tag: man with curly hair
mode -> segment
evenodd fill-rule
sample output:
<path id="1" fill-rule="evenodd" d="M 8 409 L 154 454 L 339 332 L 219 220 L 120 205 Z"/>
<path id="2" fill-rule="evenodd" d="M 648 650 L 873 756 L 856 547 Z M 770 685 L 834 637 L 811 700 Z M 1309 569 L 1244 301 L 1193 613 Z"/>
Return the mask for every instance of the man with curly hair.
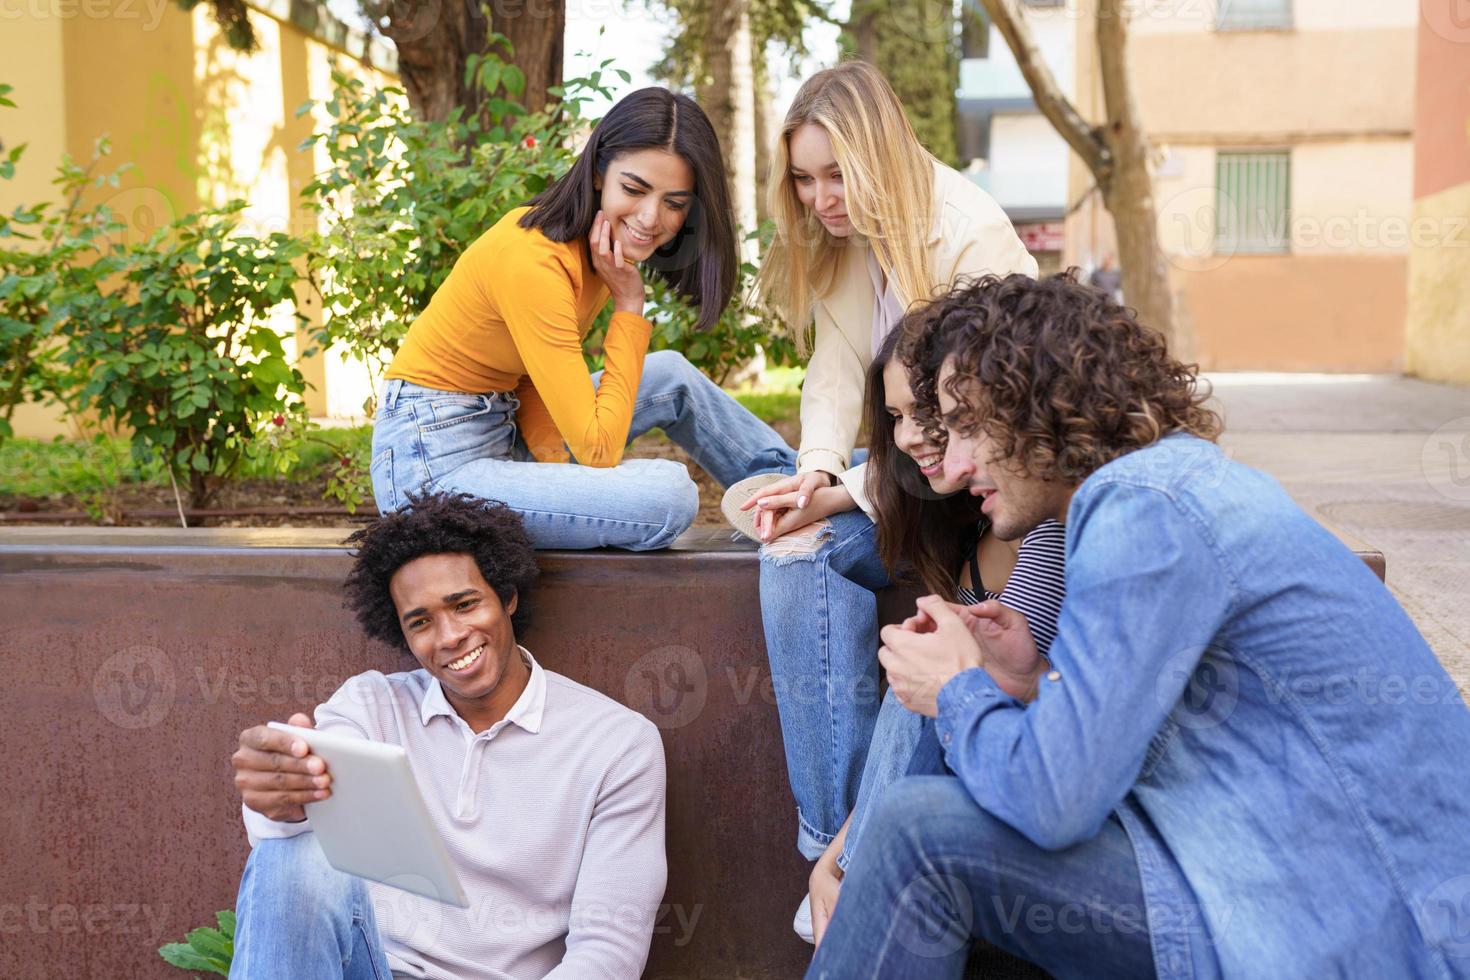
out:
<path id="1" fill-rule="evenodd" d="M 1267 476 L 1229 459 L 1213 441 L 1221 429 L 1190 369 L 1169 357 L 1162 339 L 1104 294 L 1062 276 L 1040 281 L 1014 276 L 967 282 L 908 319 L 902 357 L 947 433 L 945 477 L 979 497 L 997 535 L 1015 539 L 1050 517 L 1066 524 L 1066 595 L 1049 661 L 1039 655 L 1022 615 L 994 601 L 963 608 L 927 596 L 905 623 L 883 629 L 880 658 L 902 703 L 935 721 L 946 774 L 912 776 L 890 787 L 872 819 L 809 977 L 959 978 L 972 945 L 987 941 L 1063 977 L 1470 976 L 1470 711 L 1408 616 L 1369 569 Z"/>
<path id="2" fill-rule="evenodd" d="M 374 670 L 352 677 L 311 717 L 296 713 L 289 723 L 403 746 L 471 904 L 464 910 L 338 872 L 325 861 L 303 805 L 330 796 L 331 773 L 300 738 L 260 725 L 244 731 L 232 759 L 253 849 L 240 885 L 232 978 L 314 978 L 456 977 L 637 978 L 643 969 L 666 876 L 664 841 L 665 761 L 660 737 L 653 723 L 603 695 L 541 667 L 515 637 L 525 623 L 537 560 L 519 516 L 502 504 L 464 495 L 422 495 L 350 537 L 357 550 L 345 595 L 366 635 L 410 653 L 419 669 L 386 675 Z"/>

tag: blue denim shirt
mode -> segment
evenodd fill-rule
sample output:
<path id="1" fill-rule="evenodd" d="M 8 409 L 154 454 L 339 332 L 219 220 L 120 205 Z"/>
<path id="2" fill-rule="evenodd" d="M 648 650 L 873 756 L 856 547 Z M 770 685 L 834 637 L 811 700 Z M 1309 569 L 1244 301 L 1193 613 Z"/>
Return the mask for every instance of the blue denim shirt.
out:
<path id="1" fill-rule="evenodd" d="M 1177 434 L 1104 466 L 1082 484 L 1070 504 L 1067 523 L 1067 596 L 1050 656 L 1055 668 L 1029 706 L 1004 695 L 983 670 L 966 670 L 940 692 L 938 729 L 948 763 L 981 806 L 1045 849 L 1063 849 L 1088 839 L 1113 815 L 1126 827 L 1138 858 L 1157 970 L 1163 977 L 1230 976 L 1464 977 L 1470 974 L 1470 711 L 1405 612 L 1361 560 L 1296 506 L 1274 479 L 1230 460 L 1211 443 Z"/>

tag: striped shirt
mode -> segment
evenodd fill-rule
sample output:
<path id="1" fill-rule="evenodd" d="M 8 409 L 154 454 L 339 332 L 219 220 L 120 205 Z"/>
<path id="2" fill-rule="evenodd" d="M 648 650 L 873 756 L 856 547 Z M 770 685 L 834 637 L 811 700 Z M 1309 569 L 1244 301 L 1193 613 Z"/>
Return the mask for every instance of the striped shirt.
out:
<path id="1" fill-rule="evenodd" d="M 664 836 L 665 758 L 658 729 L 641 715 L 599 693 L 543 668 L 521 647 L 532 672 L 527 687 L 503 720 L 476 735 L 448 702 L 438 681 L 423 670 L 385 675 L 375 670 L 352 677 L 315 712 L 316 727 L 404 747 L 428 809 L 471 901 L 464 910 L 371 882 L 366 882 L 393 975 L 420 978 L 530 978 L 632 980 L 642 973 L 666 879 Z M 310 830 L 310 822 L 278 823 L 242 806 L 252 845 L 261 838 L 294 836 Z"/>
<path id="2" fill-rule="evenodd" d="M 1065 528 L 1055 520 L 1047 520 L 1028 533 L 1021 542 L 1014 568 L 1002 591 L 996 592 L 984 588 L 972 548 L 971 566 L 971 588 L 958 588 L 958 602 L 966 605 L 989 600 L 997 600 L 1025 615 L 1038 649 L 1043 656 L 1047 655 L 1057 632 L 1057 623 L 1065 596 Z M 981 525 L 982 534 L 988 521 Z"/>

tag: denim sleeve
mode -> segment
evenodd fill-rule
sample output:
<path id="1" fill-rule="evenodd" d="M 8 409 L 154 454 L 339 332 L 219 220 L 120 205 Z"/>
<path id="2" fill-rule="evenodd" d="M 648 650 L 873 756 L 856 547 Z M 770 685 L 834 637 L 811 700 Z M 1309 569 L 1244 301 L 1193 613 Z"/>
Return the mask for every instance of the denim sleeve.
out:
<path id="1" fill-rule="evenodd" d="M 1050 656 L 1055 670 L 1041 681 L 1037 698 L 1027 706 L 1003 693 L 981 668 L 958 674 L 940 691 L 937 727 L 948 763 L 980 806 L 1044 848 L 1062 849 L 1093 837 L 1135 782 L 1151 740 L 1179 700 L 1196 664 L 1219 630 L 1234 598 L 1234 585 L 1205 526 L 1162 490 L 1106 483 L 1080 491 L 1071 508 L 1066 597 Z"/>

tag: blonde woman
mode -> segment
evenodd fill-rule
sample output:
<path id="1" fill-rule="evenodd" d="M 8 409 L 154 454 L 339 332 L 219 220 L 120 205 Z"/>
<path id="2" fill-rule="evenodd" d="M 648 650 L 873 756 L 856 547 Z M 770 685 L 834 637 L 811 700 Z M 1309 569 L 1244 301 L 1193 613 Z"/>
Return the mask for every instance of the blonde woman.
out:
<path id="1" fill-rule="evenodd" d="M 794 476 L 756 476 L 732 488 L 725 507 L 738 527 L 762 541 L 761 607 L 797 813 L 799 850 L 814 861 L 832 841 L 854 804 L 878 708 L 876 591 L 888 583 L 863 487 L 863 451 L 853 452 L 861 423 L 866 373 L 874 354 L 910 305 L 942 293 L 958 275 L 1036 273 L 1036 267 L 1001 208 L 983 190 L 924 150 L 886 79 L 867 63 L 852 61 L 818 73 L 801 86 L 773 148 L 769 205 L 778 228 L 758 281 L 762 299 L 795 330 L 799 344 L 812 349 L 801 401 L 802 436 Z M 805 902 L 796 929 L 810 935 Z"/>

